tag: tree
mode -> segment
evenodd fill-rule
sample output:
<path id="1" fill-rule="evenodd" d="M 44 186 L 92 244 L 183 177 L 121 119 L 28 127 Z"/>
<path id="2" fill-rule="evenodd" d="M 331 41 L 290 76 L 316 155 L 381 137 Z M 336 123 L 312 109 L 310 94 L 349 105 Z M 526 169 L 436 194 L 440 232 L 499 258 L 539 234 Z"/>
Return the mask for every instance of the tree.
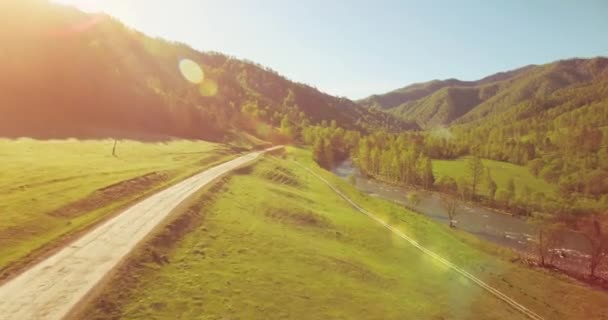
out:
<path id="1" fill-rule="evenodd" d="M 438 189 L 443 192 L 453 193 L 457 193 L 458 191 L 458 185 L 455 179 L 449 176 L 441 176 L 436 182 L 435 184 Z"/>
<path id="2" fill-rule="evenodd" d="M 608 235 L 604 234 L 601 225 L 596 218 L 579 222 L 580 227 L 582 234 L 588 241 L 590 258 L 589 268 L 591 277 L 595 277 L 595 272 L 597 268 L 608 253 Z"/>
<path id="3" fill-rule="evenodd" d="M 525 186 L 524 184 L 523 192 L 520 192 L 520 194 L 518 198 L 518 203 L 524 207 L 525 208 L 527 208 L 529 203 L 530 203 L 533 195 L 533 193 L 530 187 L 526 184 Z"/>
<path id="4" fill-rule="evenodd" d="M 280 123 L 280 132 L 285 136 L 290 139 L 294 139 L 294 129 L 293 125 L 287 116 L 288 115 L 284 115 Z"/>
<path id="5" fill-rule="evenodd" d="M 508 181 L 507 187 L 507 191 L 510 199 L 514 199 L 516 194 L 515 184 L 513 179 L 511 177 Z"/>
<path id="6" fill-rule="evenodd" d="M 428 189 L 432 188 L 433 184 L 434 184 L 435 180 L 432 167 L 432 163 L 431 159 L 427 157 L 424 157 L 420 159 L 420 169 L 419 167 L 421 182 L 423 187 L 427 189 Z"/>
<path id="7" fill-rule="evenodd" d="M 118 140 L 114 139 L 114 142 L 112 150 L 112 156 L 117 157 L 116 150 L 117 145 L 117 141 Z"/>
<path id="8" fill-rule="evenodd" d="M 600 169 L 596 169 L 588 173 L 585 177 L 585 183 L 584 190 L 585 188 L 585 193 L 592 196 L 597 197 L 601 196 L 603 194 L 608 194 L 608 172 Z"/>
<path id="9" fill-rule="evenodd" d="M 556 255 L 556 248 L 560 247 L 563 242 L 563 238 L 562 237 L 564 228 L 565 228 L 563 224 L 551 223 L 546 223 L 538 228 L 538 232 L 536 246 L 537 244 L 537 250 L 541 266 L 553 265 L 553 262 Z"/>
<path id="10" fill-rule="evenodd" d="M 458 192 L 463 200 L 467 200 L 470 199 L 472 193 L 471 190 L 470 185 L 463 177 L 459 178 L 457 182 L 458 188 Z"/>
<path id="11" fill-rule="evenodd" d="M 447 195 L 442 195 L 441 200 L 442 205 L 446 211 L 449 221 L 449 226 L 454 229 L 455 225 L 454 223 L 455 221 L 454 219 L 457 213 L 458 204 L 458 200 L 455 198 L 451 196 Z"/>
<path id="12" fill-rule="evenodd" d="M 503 206 L 508 207 L 511 201 L 512 200 L 511 195 L 507 190 L 503 189 L 499 189 L 497 192 L 496 196 L 496 200 L 500 202 Z"/>
<path id="13" fill-rule="evenodd" d="M 329 168 L 334 165 L 335 161 L 335 154 L 334 149 L 332 145 L 331 140 L 327 139 L 323 139 L 323 144 L 326 168 Z"/>
<path id="14" fill-rule="evenodd" d="M 471 180 L 471 194 L 473 198 L 476 196 L 477 187 L 481 178 L 483 174 L 484 167 L 481 158 L 477 156 L 471 156 L 467 161 L 467 166 L 469 177 Z"/>
<path id="15" fill-rule="evenodd" d="M 488 194 L 489 198 L 493 200 L 495 197 L 496 192 L 497 190 L 497 186 L 496 182 L 492 179 L 491 173 L 489 168 L 488 167 L 485 177 L 485 184 L 488 190 Z"/>
<path id="16" fill-rule="evenodd" d="M 325 161 L 325 150 L 323 142 L 323 139 L 318 139 L 314 142 L 313 149 L 313 158 L 320 166 L 324 167 L 326 166 Z"/>
<path id="17" fill-rule="evenodd" d="M 532 174 L 537 177 L 540 173 L 544 166 L 544 162 L 542 159 L 538 158 L 528 162 L 528 164 L 527 165 Z"/>

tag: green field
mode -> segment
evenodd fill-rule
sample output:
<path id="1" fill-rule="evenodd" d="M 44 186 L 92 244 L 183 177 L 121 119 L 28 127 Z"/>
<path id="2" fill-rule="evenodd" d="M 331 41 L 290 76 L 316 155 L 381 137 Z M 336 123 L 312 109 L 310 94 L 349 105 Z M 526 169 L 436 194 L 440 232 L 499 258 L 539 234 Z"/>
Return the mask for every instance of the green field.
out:
<path id="1" fill-rule="evenodd" d="M 0 231 L 0 276 L 24 263 L 48 248 L 51 243 L 95 223 L 109 214 L 141 197 L 182 179 L 213 164 L 231 158 L 236 154 L 225 146 L 206 142 L 181 140 L 164 143 L 146 143 L 131 141 L 120 141 L 117 146 L 117 157 L 112 156 L 113 140 L 61 140 L 41 141 L 29 139 L 9 140 L 3 138 L 0 142 Z"/>
<path id="2" fill-rule="evenodd" d="M 429 257 L 425 256 L 406 242 L 352 208 L 322 182 L 289 160 L 273 157 L 267 157 L 256 165 L 243 169 L 221 181 L 204 195 L 186 214 L 165 228 L 122 267 L 101 294 L 84 312 L 88 319 L 302 319 L 524 319 L 505 304 Z M 508 261 L 510 254 L 466 234 L 438 224 L 389 202 L 366 196 L 330 173 L 319 168 L 311 161 L 309 152 L 290 148 L 288 155 L 326 177 L 361 205 L 415 238 L 418 242 L 443 255 L 548 319 L 577 319 L 598 318 L 608 313 L 608 295 L 547 272 L 531 270 Z"/>
<path id="3" fill-rule="evenodd" d="M 537 192 L 545 194 L 547 196 L 552 196 L 556 190 L 556 186 L 549 183 L 542 179 L 536 177 L 525 167 L 505 162 L 484 159 L 482 160 L 484 167 L 489 168 L 491 172 L 492 177 L 496 183 L 499 190 L 506 190 L 509 179 L 512 178 L 516 187 L 516 195 L 522 195 L 527 185 L 531 192 L 535 193 Z M 438 179 L 443 176 L 449 176 L 456 180 L 468 177 L 467 158 L 466 157 L 453 160 L 432 160 L 434 177 Z M 480 183 L 479 191 L 487 195 L 487 187 L 484 183 Z"/>

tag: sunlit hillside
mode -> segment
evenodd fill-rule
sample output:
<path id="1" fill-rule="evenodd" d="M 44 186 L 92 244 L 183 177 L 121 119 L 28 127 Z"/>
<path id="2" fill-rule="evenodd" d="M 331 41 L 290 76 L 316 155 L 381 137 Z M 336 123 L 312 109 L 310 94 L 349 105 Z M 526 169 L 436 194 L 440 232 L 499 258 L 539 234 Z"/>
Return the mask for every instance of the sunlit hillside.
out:
<path id="1" fill-rule="evenodd" d="M 391 129 L 415 127 L 389 115 L 360 107 L 348 99 L 333 97 L 307 85 L 292 82 L 275 72 L 254 63 L 235 59 L 219 53 L 203 53 L 195 51 L 186 45 L 149 37 L 126 26 L 105 14 L 85 14 L 72 8 L 37 0 L 7 0 L 0 3 L 0 18 L 4 26 L 0 32 L 2 76 L 0 82 L 1 111 L 0 134 L 11 136 L 58 137 L 75 136 L 125 136 L 155 139 L 170 136 L 224 140 L 232 129 L 244 130 L 268 139 L 279 139 L 274 129 L 283 125 L 284 129 L 302 123 L 316 123 L 335 120 L 339 125 L 349 128 L 387 127 Z"/>

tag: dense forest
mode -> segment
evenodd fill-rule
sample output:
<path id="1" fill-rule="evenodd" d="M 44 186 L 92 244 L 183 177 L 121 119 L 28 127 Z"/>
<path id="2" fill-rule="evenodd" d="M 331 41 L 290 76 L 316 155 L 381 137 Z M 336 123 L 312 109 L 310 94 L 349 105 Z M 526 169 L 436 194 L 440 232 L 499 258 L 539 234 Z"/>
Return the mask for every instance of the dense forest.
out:
<path id="1" fill-rule="evenodd" d="M 601 213 L 608 208 L 607 150 L 606 141 L 597 130 L 582 128 L 563 141 L 571 141 L 563 145 L 552 144 L 546 138 L 539 146 L 531 141 L 524 143 L 500 143 L 488 138 L 486 133 L 469 136 L 459 131 L 464 129 L 456 128 L 453 134 L 446 129 L 440 131 L 391 133 L 379 131 L 369 134 L 362 134 L 337 127 L 333 125 L 308 126 L 302 133 L 302 140 L 312 147 L 315 160 L 324 167 L 330 168 L 350 156 L 362 173 L 387 182 L 415 186 L 454 194 L 466 200 L 481 201 L 488 205 L 526 216 L 534 211 L 554 214 L 581 215 L 592 213 Z M 524 164 L 532 174 L 557 186 L 558 193 L 533 191 L 528 189 L 516 190 L 512 180 L 505 189 L 498 189 L 490 170 L 483 165 L 482 158 L 496 158 L 501 161 Z M 432 159 L 454 159 L 467 156 L 466 178 L 434 177 Z M 482 184 L 487 192 L 478 192 Z M 508 157 L 504 158 L 496 157 L 501 153 Z M 464 138 L 453 138 L 459 134 Z"/>
<path id="2" fill-rule="evenodd" d="M 345 98 L 333 97 L 307 85 L 292 82 L 273 71 L 252 62 L 240 60 L 218 53 L 201 53 L 185 45 L 149 37 L 122 24 L 110 16 L 86 14 L 75 9 L 39 0 L 9 0 L 0 2 L 0 18 L 3 22 L 0 39 L 5 45 L 0 50 L 0 64 L 3 75 L 0 80 L 0 94 L 1 102 L 0 134 L 4 136 L 28 136 L 44 138 L 61 137 L 88 137 L 121 136 L 150 138 L 170 136 L 219 140 L 228 138 L 232 131 L 246 131 L 267 140 L 284 139 L 276 129 L 282 126 L 316 124 L 323 120 L 334 121 L 341 127 L 364 131 L 382 127 L 390 130 L 413 129 L 416 125 L 379 111 L 366 109 Z M 177 66 L 184 58 L 193 61 L 204 71 L 204 81 L 198 85 L 184 80 Z"/>
<path id="3" fill-rule="evenodd" d="M 529 202 L 537 207 L 544 202 L 550 203 L 547 210 L 586 211 L 602 211 L 608 207 L 608 58 L 599 57 L 591 59 L 577 59 L 565 60 L 539 66 L 528 66 L 511 71 L 496 74 L 477 81 L 462 81 L 453 79 L 416 84 L 381 95 L 375 95 L 359 102 L 369 108 L 385 110 L 415 122 L 424 128 L 425 154 L 434 159 L 454 159 L 469 155 L 527 166 L 534 175 L 560 187 L 555 199 L 535 199 Z"/>
<path id="4" fill-rule="evenodd" d="M 512 179 L 505 188 L 498 188 L 490 169 L 484 166 L 482 158 L 487 156 L 462 140 L 450 138 L 430 132 L 406 132 L 397 134 L 381 131 L 363 135 L 356 131 L 350 131 L 331 125 L 306 127 L 302 132 L 302 140 L 312 147 L 314 159 L 323 167 L 331 168 L 350 156 L 362 173 L 371 177 L 391 183 L 415 186 L 425 189 L 453 194 L 466 201 L 479 201 L 496 208 L 503 209 L 516 214 L 528 215 L 534 212 L 574 216 L 602 213 L 608 208 L 608 191 L 606 187 L 606 163 L 605 152 L 585 155 L 581 157 L 593 158 L 593 161 L 581 161 L 581 165 L 596 165 L 596 169 L 572 168 L 572 175 L 565 175 L 564 167 L 557 168 L 544 162 L 545 157 L 551 157 L 551 153 L 541 151 L 525 164 L 532 174 L 558 186 L 558 193 L 547 190 L 529 190 L 527 186 L 517 191 Z M 452 159 L 466 155 L 466 176 L 456 179 L 448 176 L 434 177 L 432 159 Z M 565 166 L 578 164 L 577 158 L 560 157 L 560 150 L 552 150 L 554 158 L 559 159 Z M 518 146 L 506 144 L 503 148 L 505 153 L 516 152 Z M 551 180 L 550 171 L 561 178 Z M 485 192 L 480 191 L 482 185 Z"/>

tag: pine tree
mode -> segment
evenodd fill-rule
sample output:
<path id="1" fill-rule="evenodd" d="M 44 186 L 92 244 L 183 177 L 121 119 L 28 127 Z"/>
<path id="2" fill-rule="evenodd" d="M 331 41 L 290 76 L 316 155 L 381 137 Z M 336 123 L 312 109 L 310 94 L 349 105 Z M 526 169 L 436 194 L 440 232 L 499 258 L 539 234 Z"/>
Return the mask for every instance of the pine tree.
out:
<path id="1" fill-rule="evenodd" d="M 326 168 L 329 168 L 335 164 L 335 153 L 331 143 L 331 140 L 327 139 L 322 139 L 324 140 L 323 145 L 325 161 L 324 161 Z"/>
<path id="2" fill-rule="evenodd" d="M 489 167 L 486 172 L 485 179 L 486 179 L 485 183 L 488 190 L 488 194 L 489 198 L 493 200 L 495 197 L 497 189 L 497 185 L 495 181 L 492 178 L 491 173 Z"/>
<path id="3" fill-rule="evenodd" d="M 318 164 L 323 167 L 325 166 L 325 150 L 322 139 L 318 139 L 314 142 L 313 149 L 313 158 L 317 164 Z"/>
<path id="4" fill-rule="evenodd" d="M 476 190 L 483 173 L 484 167 L 481 158 L 477 156 L 472 156 L 467 163 L 468 171 L 471 182 L 471 194 L 474 198 L 476 195 Z"/>
<path id="5" fill-rule="evenodd" d="M 284 115 L 281 121 L 280 126 L 280 132 L 284 135 L 289 138 L 293 138 L 294 136 L 294 129 L 293 125 L 289 119 L 287 115 Z"/>
<path id="6" fill-rule="evenodd" d="M 508 200 L 509 202 L 513 200 L 515 198 L 516 192 L 514 180 L 511 178 L 510 178 L 507 185 L 507 190 Z"/>
<path id="7" fill-rule="evenodd" d="M 422 182 L 424 187 L 427 189 L 431 189 L 434 184 L 435 180 L 432 167 L 432 162 L 430 158 L 424 157 L 423 161 Z"/>

